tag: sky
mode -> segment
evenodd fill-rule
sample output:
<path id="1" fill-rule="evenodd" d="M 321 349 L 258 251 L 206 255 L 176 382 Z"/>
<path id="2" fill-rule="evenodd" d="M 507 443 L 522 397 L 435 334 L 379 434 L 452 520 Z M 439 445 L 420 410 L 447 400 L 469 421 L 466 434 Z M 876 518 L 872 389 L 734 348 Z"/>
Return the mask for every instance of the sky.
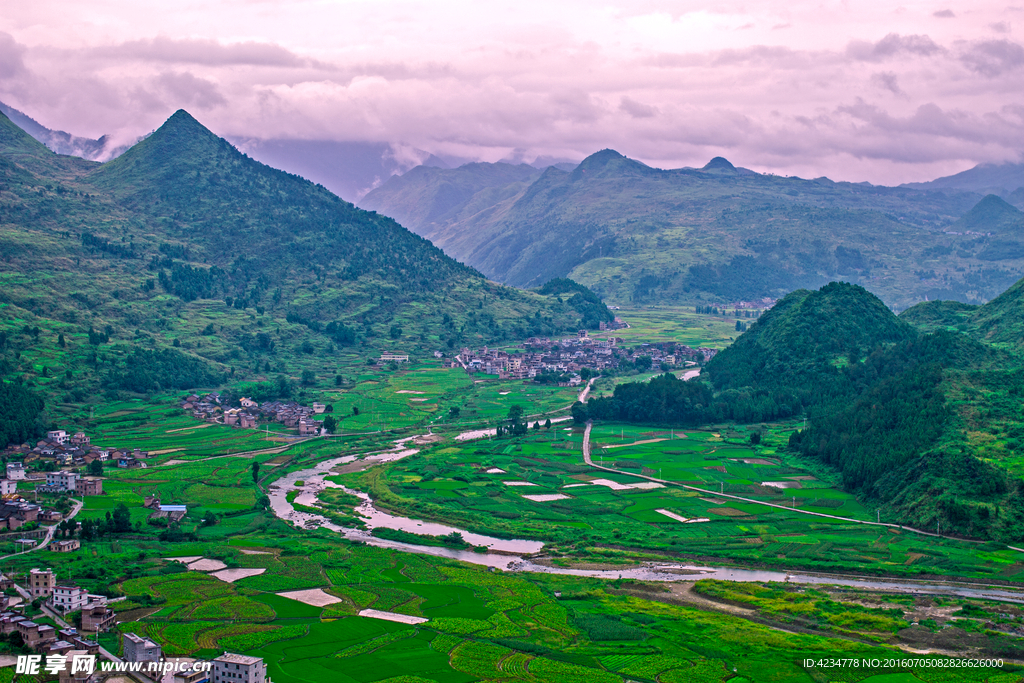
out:
<path id="1" fill-rule="evenodd" d="M 419 150 L 486 161 L 582 158 L 606 147 L 659 168 L 701 166 L 716 155 L 761 172 L 888 184 L 927 180 L 985 163 L 1024 162 L 1024 6 L 989 0 L 925 2 L 777 1 L 560 1 L 177 0 L 173 3 L 138 0 L 37 0 L 6 4 L 0 20 L 0 99 L 50 128 L 92 138 L 105 134 L 127 141 L 154 130 L 180 107 L 222 136 L 389 142 L 415 156 Z"/>

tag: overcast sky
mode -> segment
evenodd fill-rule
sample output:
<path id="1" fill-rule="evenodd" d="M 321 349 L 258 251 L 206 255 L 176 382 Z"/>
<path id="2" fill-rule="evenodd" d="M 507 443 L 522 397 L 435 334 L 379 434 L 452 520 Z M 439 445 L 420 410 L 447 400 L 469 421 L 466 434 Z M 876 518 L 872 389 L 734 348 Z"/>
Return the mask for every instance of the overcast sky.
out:
<path id="1" fill-rule="evenodd" d="M 700 166 L 716 154 L 758 171 L 889 184 L 930 179 L 986 162 L 1022 161 L 1024 140 L 1024 6 L 989 0 L 937 2 L 729 1 L 708 2 L 517 0 L 513 2 L 306 0 L 179 0 L 159 3 L 136 0 L 8 1 L 0 18 L 0 99 L 49 127 L 88 137 L 109 133 L 128 139 L 155 129 L 175 110 L 183 107 L 219 135 L 398 142 L 415 148 L 491 161 L 542 156 L 577 160 L 606 146 L 658 167 Z"/>

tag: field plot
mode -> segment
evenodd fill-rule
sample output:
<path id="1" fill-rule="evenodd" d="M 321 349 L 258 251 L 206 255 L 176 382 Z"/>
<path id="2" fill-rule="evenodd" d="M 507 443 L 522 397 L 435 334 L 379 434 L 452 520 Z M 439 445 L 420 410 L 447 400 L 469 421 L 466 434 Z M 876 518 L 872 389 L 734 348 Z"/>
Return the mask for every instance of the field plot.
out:
<path id="1" fill-rule="evenodd" d="M 342 431 L 359 431 L 402 428 L 420 424 L 455 425 L 503 418 L 513 404 L 521 405 L 531 414 L 566 410 L 578 394 L 574 389 L 531 384 L 520 381 L 499 381 L 495 378 L 469 375 L 460 368 L 444 369 L 439 362 L 424 362 L 401 368 L 395 372 L 368 376 L 350 389 L 326 392 L 325 399 L 334 406 L 334 414 Z M 459 417 L 453 417 L 450 413 L 451 408 L 459 408 Z"/>
<path id="2" fill-rule="evenodd" d="M 696 314 L 693 307 L 654 306 L 636 308 L 623 307 L 615 313 L 628 324 L 629 328 L 605 332 L 592 332 L 591 336 L 598 338 L 615 337 L 622 338 L 625 344 L 630 346 L 642 343 L 661 342 L 674 342 L 688 345 L 695 348 L 701 346 L 721 349 L 729 345 L 738 334 L 735 329 L 736 316 L 730 315 Z M 750 323 L 755 319 L 740 316 L 740 320 Z"/>
<path id="3" fill-rule="evenodd" d="M 547 544 L 546 552 L 578 560 L 623 561 L 653 552 L 699 557 L 728 558 L 787 567 L 826 568 L 906 574 L 951 574 L 1010 577 L 1024 570 L 1015 551 L 998 546 L 929 538 L 910 533 L 858 524 L 858 520 L 873 521 L 876 516 L 853 496 L 831 486 L 793 461 L 779 448 L 789 433 L 785 425 L 766 428 L 760 445 L 750 445 L 747 430 L 666 430 L 624 425 L 598 425 L 592 430 L 593 460 L 622 471 L 616 474 L 584 466 L 581 454 L 582 430 L 559 426 L 530 432 L 527 436 L 432 449 L 388 466 L 385 472 L 373 471 L 346 478 L 346 484 L 369 491 L 390 509 L 422 517 L 446 520 L 474 533 L 541 540 Z M 648 481 L 645 476 L 706 489 L 705 493 Z M 839 519 L 802 514 L 802 510 L 835 516 Z"/>

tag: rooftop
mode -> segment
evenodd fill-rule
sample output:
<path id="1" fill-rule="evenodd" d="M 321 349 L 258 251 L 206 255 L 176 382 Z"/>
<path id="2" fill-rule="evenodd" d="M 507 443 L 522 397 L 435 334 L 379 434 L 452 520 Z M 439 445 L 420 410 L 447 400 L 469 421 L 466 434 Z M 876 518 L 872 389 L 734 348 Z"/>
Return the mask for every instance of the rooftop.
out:
<path id="1" fill-rule="evenodd" d="M 250 665 L 259 663 L 263 661 L 262 658 L 249 656 L 233 653 L 226 653 L 212 660 L 227 663 Z"/>
<path id="2" fill-rule="evenodd" d="M 153 647 L 158 645 L 146 637 L 139 636 L 133 633 L 124 633 L 123 636 L 126 639 L 130 640 L 134 643 L 138 645 L 144 645 L 148 647 Z"/>

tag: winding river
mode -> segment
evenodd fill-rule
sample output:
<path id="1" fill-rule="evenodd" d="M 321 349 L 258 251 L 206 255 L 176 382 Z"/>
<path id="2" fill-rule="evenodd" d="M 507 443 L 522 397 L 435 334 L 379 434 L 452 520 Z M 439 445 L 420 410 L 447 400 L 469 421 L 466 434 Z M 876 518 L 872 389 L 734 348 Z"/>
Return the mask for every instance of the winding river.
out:
<path id="1" fill-rule="evenodd" d="M 324 461 L 311 468 L 290 473 L 274 482 L 268 492 L 273 511 L 279 518 L 305 529 L 324 528 L 338 533 L 348 539 L 379 547 L 447 558 L 503 570 L 558 574 L 614 580 L 619 578 L 671 582 L 705 578 L 741 582 L 781 582 L 846 586 L 868 590 L 909 594 L 937 594 L 1024 604 L 1024 593 L 1010 588 L 977 583 L 863 578 L 845 575 L 794 571 L 790 572 L 675 563 L 645 563 L 636 567 L 620 569 L 573 569 L 540 564 L 524 556 L 535 554 L 542 550 L 543 542 L 521 539 L 502 539 L 469 532 L 452 526 L 393 515 L 375 508 L 369 496 L 325 480 L 334 468 L 357 460 L 357 456 L 351 455 Z M 294 502 L 304 506 L 315 507 L 319 492 L 331 487 L 344 489 L 362 500 L 353 511 L 363 518 L 367 528 L 386 527 L 424 535 L 443 535 L 458 531 L 469 544 L 489 547 L 489 552 L 484 553 L 433 546 L 425 546 L 377 538 L 366 530 L 341 527 L 322 516 L 297 510 L 286 498 L 289 491 L 300 490 Z M 408 445 L 413 437 L 397 441 L 392 449 L 364 457 L 364 461 L 378 464 L 397 460 L 419 452 Z"/>

